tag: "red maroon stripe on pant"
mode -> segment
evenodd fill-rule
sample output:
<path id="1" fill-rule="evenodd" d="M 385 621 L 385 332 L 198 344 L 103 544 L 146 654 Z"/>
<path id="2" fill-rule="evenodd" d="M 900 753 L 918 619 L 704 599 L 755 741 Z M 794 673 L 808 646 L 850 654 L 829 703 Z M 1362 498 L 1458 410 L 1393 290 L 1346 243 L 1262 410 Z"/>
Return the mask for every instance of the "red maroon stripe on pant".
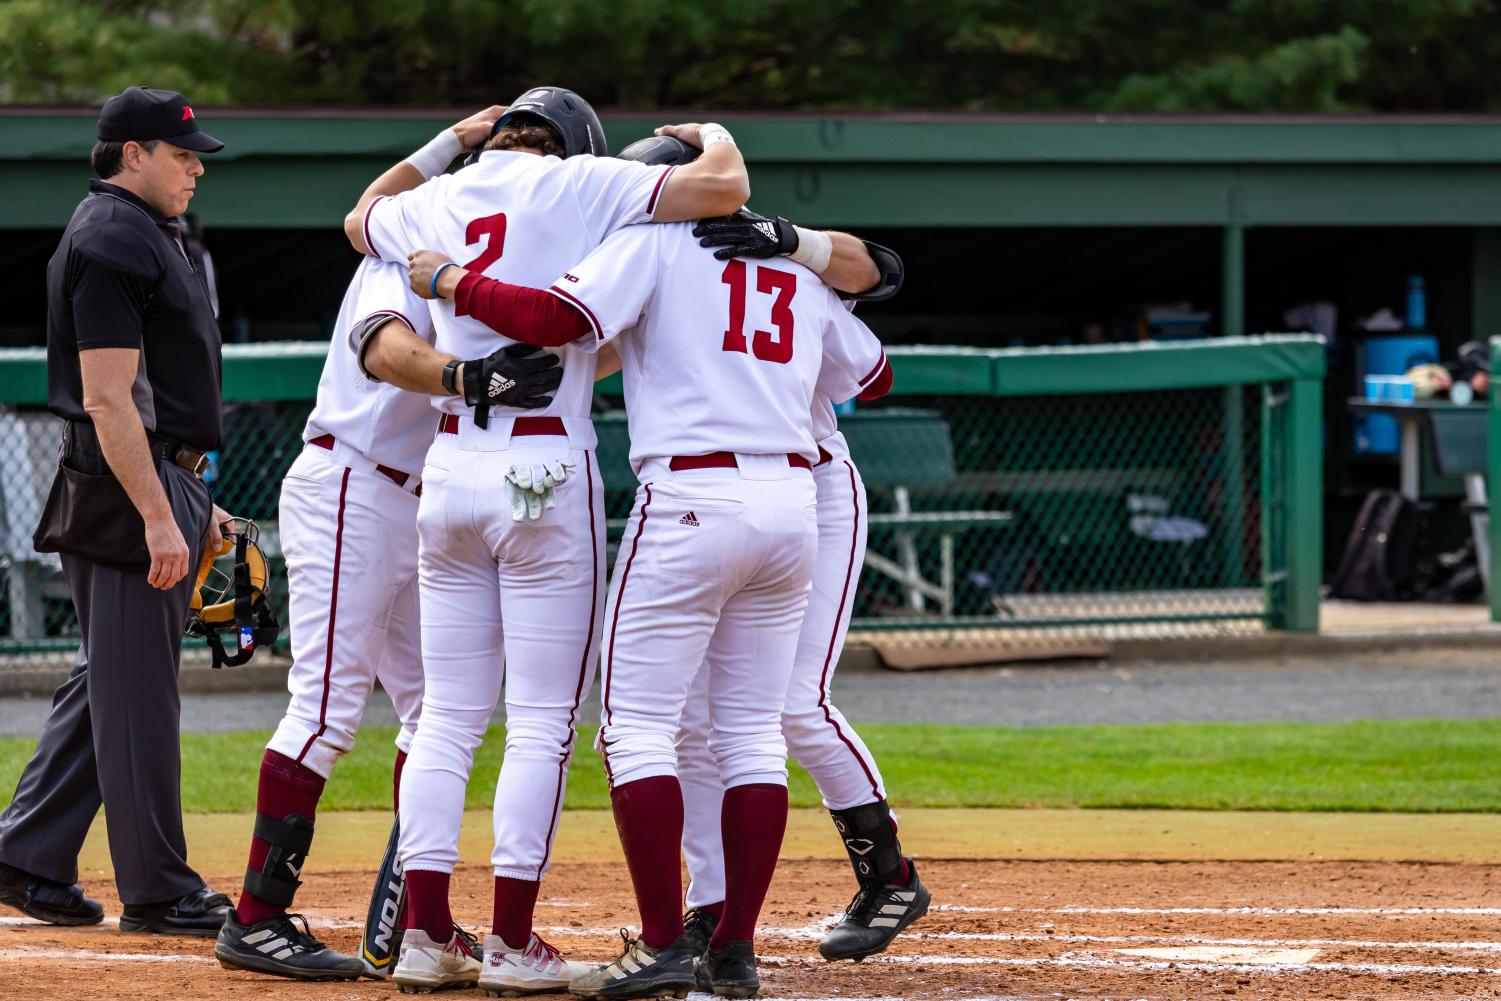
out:
<path id="1" fill-rule="evenodd" d="M 336 618 L 342 548 L 342 536 L 344 525 L 347 487 L 351 471 L 347 466 L 342 476 L 337 515 L 336 539 L 326 638 L 326 659 L 318 730 L 308 740 L 295 760 L 300 764 L 314 742 L 326 732 L 326 714 L 330 690 L 330 683 L 336 628 Z"/>
<path id="2" fill-rule="evenodd" d="M 878 784 L 869 766 L 831 714 L 828 702 L 829 692 L 829 675 L 841 623 L 850 594 L 860 523 L 859 489 L 853 465 L 849 460 L 844 460 L 843 464 L 848 468 L 854 508 L 854 516 L 845 581 L 843 586 L 839 608 L 833 623 L 820 681 L 820 696 L 818 707 L 823 710 L 827 722 L 833 727 L 836 734 L 857 760 L 871 785 L 873 794 L 877 800 L 882 798 Z"/>
<path id="3" fill-rule="evenodd" d="M 580 663 L 574 701 L 570 714 L 568 735 L 563 745 L 558 768 L 558 778 L 551 821 L 545 843 L 544 857 L 538 867 L 538 879 L 547 866 L 559 814 L 559 806 L 565 790 L 566 767 L 576 735 L 577 717 L 583 694 L 587 668 L 592 652 L 599 588 L 600 539 L 598 532 L 594 501 L 594 488 L 592 472 L 592 452 L 585 451 L 587 485 L 589 489 L 589 506 L 592 547 L 591 609 L 583 656 Z"/>
<path id="4" fill-rule="evenodd" d="M 608 725 L 612 718 L 609 699 L 613 667 L 613 655 L 620 608 L 624 600 L 628 577 L 644 527 L 651 498 L 650 482 L 643 485 L 646 497 L 641 507 L 637 530 L 632 540 L 631 549 L 621 575 L 620 586 L 616 594 L 616 606 L 612 619 L 610 641 L 606 659 L 605 675 L 602 693 L 602 726 Z M 600 744 L 602 756 L 608 779 L 613 787 L 613 774 L 609 764 L 608 745 L 602 737 Z"/>

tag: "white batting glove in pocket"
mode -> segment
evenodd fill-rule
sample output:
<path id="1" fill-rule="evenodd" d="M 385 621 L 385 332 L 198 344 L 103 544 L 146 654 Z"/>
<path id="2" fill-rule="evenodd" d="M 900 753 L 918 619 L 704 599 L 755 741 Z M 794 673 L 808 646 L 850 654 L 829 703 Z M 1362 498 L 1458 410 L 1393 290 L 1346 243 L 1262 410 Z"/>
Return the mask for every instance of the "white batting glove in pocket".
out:
<path id="1" fill-rule="evenodd" d="M 576 459 L 555 459 L 540 463 L 522 463 L 512 466 L 505 477 L 511 502 L 513 521 L 540 520 L 544 511 L 555 507 L 554 488 L 566 481 L 568 473 L 576 468 Z"/>

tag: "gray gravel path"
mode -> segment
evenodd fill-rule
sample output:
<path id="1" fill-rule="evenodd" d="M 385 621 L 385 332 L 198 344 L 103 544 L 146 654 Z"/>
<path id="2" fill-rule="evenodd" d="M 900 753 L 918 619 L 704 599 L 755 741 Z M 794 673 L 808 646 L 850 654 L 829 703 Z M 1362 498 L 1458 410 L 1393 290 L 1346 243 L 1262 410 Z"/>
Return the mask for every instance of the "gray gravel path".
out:
<path id="1" fill-rule="evenodd" d="M 1198 664 L 1142 662 L 991 668 L 912 673 L 851 673 L 836 677 L 835 701 L 853 721 L 1032 725 L 1190 721 L 1327 721 L 1421 717 L 1474 718 L 1501 716 L 1501 651 L 1449 650 L 1432 652 L 1365 655 L 1344 658 L 1212 661 Z M 187 695 L 183 698 L 184 729 L 195 733 L 273 728 L 285 709 L 286 695 L 274 693 Z M 44 698 L 0 698 L 0 736 L 35 736 L 47 714 L 50 700 Z M 378 693 L 365 714 L 367 725 L 394 725 L 394 715 L 384 695 Z M 584 721 L 598 721 L 597 690 L 585 707 Z"/>

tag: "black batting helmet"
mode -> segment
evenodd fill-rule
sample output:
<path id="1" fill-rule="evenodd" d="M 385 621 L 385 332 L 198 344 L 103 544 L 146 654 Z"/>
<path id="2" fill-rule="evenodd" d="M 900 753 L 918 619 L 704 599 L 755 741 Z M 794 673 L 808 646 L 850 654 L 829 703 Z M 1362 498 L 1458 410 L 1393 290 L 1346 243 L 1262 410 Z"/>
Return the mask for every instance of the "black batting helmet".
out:
<path id="1" fill-rule="evenodd" d="M 701 150 L 672 136 L 651 136 L 632 143 L 616 156 L 621 159 L 640 162 L 647 165 L 682 165 L 693 162 L 701 155 Z"/>
<path id="2" fill-rule="evenodd" d="M 563 140 L 565 157 L 583 154 L 609 156 L 606 138 L 600 120 L 590 104 L 574 92 L 565 88 L 542 86 L 529 89 L 509 105 L 507 112 L 498 119 L 492 131 L 493 136 L 513 115 L 524 114 L 533 115 L 546 121 L 557 129 Z"/>

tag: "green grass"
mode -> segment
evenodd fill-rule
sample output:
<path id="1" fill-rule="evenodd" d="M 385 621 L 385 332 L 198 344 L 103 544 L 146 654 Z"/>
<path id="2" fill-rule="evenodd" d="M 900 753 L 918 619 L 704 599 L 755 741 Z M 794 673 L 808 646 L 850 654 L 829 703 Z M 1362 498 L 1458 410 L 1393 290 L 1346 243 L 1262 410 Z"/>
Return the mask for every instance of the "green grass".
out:
<path id="1" fill-rule="evenodd" d="M 859 728 L 881 765 L 894 804 L 915 807 L 1071 807 L 1432 812 L 1437 811 L 1501 812 L 1501 719 L 1461 721 L 1415 720 L 1322 724 L 1175 724 L 1017 728 L 890 724 Z M 257 768 L 267 733 L 191 734 L 184 737 L 184 805 L 191 812 L 234 812 L 252 809 Z M 339 764 L 320 809 L 374 809 L 388 806 L 393 729 L 364 730 L 356 749 Z M 600 758 L 592 749 L 593 728 L 584 729 L 570 775 L 567 805 L 577 809 L 609 806 Z M 496 726 L 481 749 L 468 797 L 470 807 L 488 807 L 499 765 L 502 731 Z M 7 800 L 34 741 L 0 739 L 0 794 Z M 820 802 L 809 776 L 794 767 L 791 788 L 793 805 L 816 806 Z"/>

